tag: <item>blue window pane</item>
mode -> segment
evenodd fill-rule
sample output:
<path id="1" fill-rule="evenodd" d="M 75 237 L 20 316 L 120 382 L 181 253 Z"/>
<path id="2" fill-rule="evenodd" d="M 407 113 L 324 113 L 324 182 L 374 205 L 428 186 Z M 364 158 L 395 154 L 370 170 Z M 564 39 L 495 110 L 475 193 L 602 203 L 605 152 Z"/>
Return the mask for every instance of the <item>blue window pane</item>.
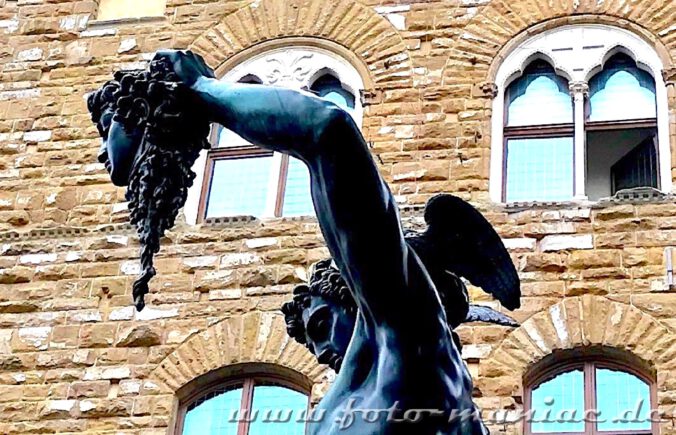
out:
<path id="1" fill-rule="evenodd" d="M 546 124 L 573 123 L 573 105 L 566 80 L 556 75 L 553 69 L 545 64 L 538 63 L 527 69 L 525 73 L 508 87 L 507 126 L 541 125 Z"/>
<path id="2" fill-rule="evenodd" d="M 584 374 L 580 369 L 561 374 L 550 380 L 541 384 L 532 391 L 531 402 L 532 418 L 531 429 L 533 433 L 585 432 L 584 413 Z"/>
<path id="3" fill-rule="evenodd" d="M 303 435 L 305 431 L 305 423 L 301 420 L 308 406 L 308 397 L 301 393 L 285 388 L 277 386 L 256 386 L 254 390 L 252 411 L 257 418 L 252 418 L 249 429 L 249 435 Z"/>
<path id="4" fill-rule="evenodd" d="M 631 59 L 623 55 L 619 55 L 610 59 L 606 64 L 604 70 L 592 78 L 589 83 L 590 89 L 590 121 L 602 121 L 632 119 L 655 118 L 656 112 L 655 81 L 649 73 L 639 69 Z"/>
<path id="5" fill-rule="evenodd" d="M 341 89 L 342 90 L 332 90 L 325 93 L 322 97 L 328 100 L 333 102 L 340 107 L 347 111 L 351 111 L 354 107 L 354 103 L 349 101 L 348 96 L 352 96 L 348 92 Z"/>
<path id="6" fill-rule="evenodd" d="M 242 146 L 250 145 L 250 143 L 238 135 L 234 132 L 223 127 L 221 127 L 218 134 L 218 138 L 216 146 L 218 148 L 222 148 Z"/>
<path id="7" fill-rule="evenodd" d="M 285 191 L 284 193 L 283 216 L 300 216 L 315 215 L 310 192 L 310 177 L 306 165 L 297 159 L 290 157 L 289 160 L 288 172 Z"/>
<path id="8" fill-rule="evenodd" d="M 260 216 L 265 212 L 273 157 L 263 157 L 219 160 L 215 161 L 208 199 L 206 217 L 216 217 L 242 215 Z"/>
<path id="9" fill-rule="evenodd" d="M 187 411 L 184 422 L 183 431 L 183 435 L 236 435 L 242 394 L 242 389 L 238 388 L 233 390 L 222 392 L 210 397 L 208 396 L 202 403 Z"/>
<path id="10" fill-rule="evenodd" d="M 552 138 L 512 139 L 507 141 L 506 196 L 506 202 L 537 201 L 557 201 L 570 200 L 573 196 L 574 181 L 573 144 L 573 138 L 568 137 Z"/>
<path id="11" fill-rule="evenodd" d="M 355 96 L 351 93 L 342 87 L 341 81 L 329 74 L 326 74 L 315 81 L 311 87 L 311 89 L 321 97 L 333 102 L 351 114 L 355 107 Z"/>
<path id="12" fill-rule="evenodd" d="M 600 368 L 596 370 L 597 409 L 599 416 L 598 431 L 612 431 L 651 430 L 650 416 L 650 386 L 637 377 L 627 373 Z"/>

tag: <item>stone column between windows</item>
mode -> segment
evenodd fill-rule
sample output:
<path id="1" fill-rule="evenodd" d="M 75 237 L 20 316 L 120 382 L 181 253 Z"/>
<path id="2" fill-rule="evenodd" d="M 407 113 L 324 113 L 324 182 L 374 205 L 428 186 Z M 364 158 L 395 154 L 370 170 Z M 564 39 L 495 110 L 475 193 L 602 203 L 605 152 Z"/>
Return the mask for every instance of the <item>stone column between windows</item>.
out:
<path id="1" fill-rule="evenodd" d="M 569 90 L 574 103 L 574 199 L 579 200 L 588 200 L 585 189 L 586 169 L 586 138 L 584 126 L 585 116 L 585 99 L 588 95 L 589 89 L 587 82 L 571 82 L 569 86 Z"/>

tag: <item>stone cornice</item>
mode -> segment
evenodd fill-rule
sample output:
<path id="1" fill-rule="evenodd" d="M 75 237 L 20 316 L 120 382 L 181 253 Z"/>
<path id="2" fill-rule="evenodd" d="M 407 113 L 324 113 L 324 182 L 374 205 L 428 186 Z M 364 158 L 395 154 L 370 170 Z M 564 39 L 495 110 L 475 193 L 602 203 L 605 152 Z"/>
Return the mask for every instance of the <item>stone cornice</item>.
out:
<path id="1" fill-rule="evenodd" d="M 618 204 L 633 204 L 637 205 L 663 203 L 676 203 L 676 195 L 657 192 L 646 192 L 642 190 L 633 194 L 629 194 L 597 201 L 576 202 L 572 201 L 562 202 L 532 202 L 501 204 L 491 204 L 487 207 L 490 211 L 510 213 L 531 209 L 536 210 L 548 210 L 577 209 L 581 207 L 600 209 L 614 206 Z M 0 231 L 0 243 L 50 239 L 66 239 L 92 237 L 113 234 L 135 234 L 135 228 L 127 223 L 116 223 L 89 227 L 63 226 L 44 228 L 37 228 L 25 231 L 15 230 Z M 238 227 L 257 227 L 261 225 L 271 225 L 291 222 L 308 223 L 316 223 L 316 218 L 309 216 L 265 219 L 261 220 L 252 216 L 232 216 L 234 217 L 212 218 L 196 226 L 181 222 L 171 231 L 178 234 L 195 230 L 216 231 L 223 229 Z M 425 204 L 401 204 L 400 209 L 400 216 L 410 228 L 417 225 L 416 220 L 422 222 Z M 480 208 L 485 211 L 485 206 Z"/>

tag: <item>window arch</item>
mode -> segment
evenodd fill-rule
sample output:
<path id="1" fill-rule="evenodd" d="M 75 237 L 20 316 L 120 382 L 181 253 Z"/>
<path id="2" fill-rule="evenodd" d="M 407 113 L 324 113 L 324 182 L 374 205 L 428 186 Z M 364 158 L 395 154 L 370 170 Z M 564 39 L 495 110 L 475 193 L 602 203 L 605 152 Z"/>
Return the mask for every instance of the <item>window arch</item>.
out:
<path id="1" fill-rule="evenodd" d="M 573 124 L 573 108 L 568 89 L 568 80 L 557 74 L 548 62 L 539 59 L 530 63 L 521 76 L 509 84 L 506 92 L 507 96 L 506 100 L 507 104 L 506 125 L 511 127 L 518 126 L 555 124 Z M 540 107 L 547 107 L 548 111 L 542 111 Z"/>
<path id="2" fill-rule="evenodd" d="M 350 113 L 354 113 L 356 100 L 355 95 L 345 88 L 345 87 L 335 75 L 328 73 L 324 73 L 315 80 L 310 87 L 310 90 L 319 96 L 333 102 Z"/>
<path id="3" fill-rule="evenodd" d="M 656 404 L 655 378 L 629 355 L 597 352 L 573 350 L 555 356 L 531 369 L 526 377 L 525 394 L 525 435 L 547 434 L 592 435 L 600 434 L 625 435 L 638 435 L 659 434 L 659 416 L 655 410 Z"/>
<path id="4" fill-rule="evenodd" d="M 638 187 L 657 188 L 667 193 L 671 191 L 671 158 L 666 87 L 661 74 L 663 65 L 654 47 L 640 37 L 626 30 L 599 24 L 564 25 L 533 36 L 510 50 L 496 71 L 495 82 L 498 91 L 493 105 L 490 195 L 495 202 L 597 200 L 614 195 L 619 190 Z M 546 72 L 528 82 L 534 66 L 548 64 L 551 68 L 548 74 L 564 71 L 568 80 L 568 89 L 571 106 L 564 105 L 565 91 L 562 78 L 547 80 Z M 542 174 L 551 172 L 554 159 L 559 170 L 555 172 L 558 182 L 555 187 L 549 186 L 512 189 L 511 182 L 539 184 Z M 562 126 L 563 113 L 570 120 L 570 114 L 561 110 L 563 106 L 572 108 L 572 135 L 566 130 L 567 143 L 563 146 L 563 139 L 554 140 L 562 131 L 552 132 L 551 125 Z M 527 149 L 526 142 L 514 142 L 511 150 L 507 142 L 516 127 L 522 127 L 522 136 L 529 135 L 531 148 L 520 157 L 517 148 Z M 523 94 L 514 98 L 515 83 L 520 83 Z M 544 155 L 533 155 L 536 151 Z"/>
<path id="5" fill-rule="evenodd" d="M 521 76 L 514 80 L 506 89 L 505 124 L 504 130 L 505 164 L 505 179 L 503 196 L 507 202 L 515 202 L 533 200 L 564 200 L 572 196 L 573 186 L 571 182 L 573 171 L 573 107 L 568 91 L 568 81 L 556 73 L 551 65 L 543 60 L 535 60 L 528 65 Z M 542 107 L 549 108 L 545 112 Z"/>
<path id="6" fill-rule="evenodd" d="M 622 53 L 618 53 L 610 58 L 605 64 L 602 70 L 589 80 L 589 108 L 588 121 L 613 121 L 633 119 L 651 119 L 657 117 L 656 108 L 655 81 L 649 73 L 639 68 L 631 57 Z"/>
<path id="7" fill-rule="evenodd" d="M 240 375 L 217 378 L 205 387 L 197 389 L 180 401 L 176 435 L 265 435 L 271 433 L 282 435 L 303 435 L 305 431 L 305 421 L 310 404 L 310 387 L 278 373 L 271 373 L 267 368 L 257 373 L 252 367 L 246 366 Z"/>
<path id="8" fill-rule="evenodd" d="M 197 175 L 193 188 L 189 192 L 185 210 L 186 219 L 190 224 L 210 218 L 244 215 L 259 217 L 301 216 L 314 214 L 309 189 L 309 174 L 306 167 L 299 161 L 286 155 L 271 152 L 254 146 L 231 131 L 217 127 L 212 136 L 213 149 L 198 158 L 194 168 Z M 267 50 L 237 65 L 224 75 L 223 81 L 279 86 L 312 92 L 341 106 L 361 125 L 363 111 L 359 99 L 359 93 L 364 87 L 362 78 L 354 67 L 346 60 L 325 49 L 308 46 L 293 46 Z"/>

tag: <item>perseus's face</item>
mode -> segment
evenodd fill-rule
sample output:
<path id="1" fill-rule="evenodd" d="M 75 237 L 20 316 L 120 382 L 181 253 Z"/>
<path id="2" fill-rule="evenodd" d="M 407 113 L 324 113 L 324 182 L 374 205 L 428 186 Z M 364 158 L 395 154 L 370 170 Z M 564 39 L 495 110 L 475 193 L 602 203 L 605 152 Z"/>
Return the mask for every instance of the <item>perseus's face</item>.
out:
<path id="1" fill-rule="evenodd" d="M 351 339 L 356 320 L 356 316 L 337 303 L 320 296 L 312 296 L 310 305 L 303 312 L 303 322 L 305 327 L 306 341 L 309 348 L 317 358 L 319 363 L 329 365 L 334 371 L 339 372 L 344 357 Z"/>
<path id="2" fill-rule="evenodd" d="M 99 128 L 102 135 L 102 144 L 99 150 L 98 157 L 98 161 L 104 164 L 111 177 L 111 181 L 117 186 L 127 186 L 132 170 L 140 152 L 140 147 L 142 135 L 140 129 L 133 132 L 128 132 L 117 122 L 113 121 L 113 110 L 109 109 L 103 112 L 99 122 Z"/>

